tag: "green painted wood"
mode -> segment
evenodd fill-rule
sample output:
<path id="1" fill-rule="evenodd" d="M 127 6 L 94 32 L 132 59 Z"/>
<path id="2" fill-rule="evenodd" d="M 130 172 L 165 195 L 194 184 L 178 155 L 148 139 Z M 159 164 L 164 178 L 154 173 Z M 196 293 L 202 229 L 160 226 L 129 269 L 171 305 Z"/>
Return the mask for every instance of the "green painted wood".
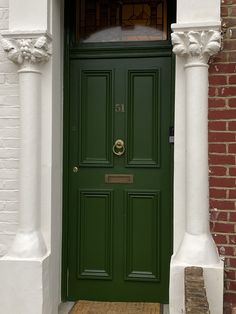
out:
<path id="1" fill-rule="evenodd" d="M 168 134 L 172 119 L 171 103 L 172 65 L 172 58 L 168 56 L 118 59 L 114 54 L 113 58 L 90 59 L 70 58 L 69 95 L 68 188 L 68 217 L 67 300 L 87 299 L 92 300 L 123 301 L 156 301 L 164 303 L 168 302 L 169 270 L 172 242 L 171 238 L 172 222 L 172 148 L 168 141 Z M 104 181 L 107 174 L 124 174 L 133 176 L 133 183 L 119 183 L 109 184 Z M 118 157 L 112 153 L 113 142 L 119 138 L 125 141 L 125 154 Z M 78 166 L 79 170 L 76 174 L 72 170 L 74 166 Z"/>
<path id="2" fill-rule="evenodd" d="M 159 257 L 160 251 L 160 245 L 159 241 L 160 237 L 160 195 L 159 191 L 151 191 L 147 192 L 143 191 L 127 191 L 126 216 L 126 234 L 125 238 L 126 246 L 125 245 L 126 253 L 126 280 L 147 281 L 160 281 L 160 261 Z"/>
<path id="3" fill-rule="evenodd" d="M 127 148 L 128 166 L 158 166 L 159 155 L 160 119 L 159 109 L 160 105 L 159 92 L 159 87 L 160 83 L 158 70 L 137 70 L 133 71 L 128 71 L 128 102 L 127 125 L 128 137 Z"/>
<path id="4" fill-rule="evenodd" d="M 83 278 L 92 279 L 111 279 L 112 259 L 112 233 L 113 229 L 112 222 L 112 191 L 101 191 L 91 190 L 89 191 L 78 191 L 77 197 L 78 211 L 78 218 L 79 224 L 78 229 L 78 273 L 77 277 L 83 279 Z"/>
<path id="5" fill-rule="evenodd" d="M 80 140 L 78 144 L 79 153 L 80 157 L 79 164 L 85 166 L 94 165 L 98 166 L 111 164 L 112 154 L 110 150 L 112 135 L 112 108 L 110 105 L 112 102 L 112 71 L 85 71 L 81 70 L 81 78 L 79 81 L 79 91 L 81 96 L 79 100 L 80 116 L 79 128 Z"/>

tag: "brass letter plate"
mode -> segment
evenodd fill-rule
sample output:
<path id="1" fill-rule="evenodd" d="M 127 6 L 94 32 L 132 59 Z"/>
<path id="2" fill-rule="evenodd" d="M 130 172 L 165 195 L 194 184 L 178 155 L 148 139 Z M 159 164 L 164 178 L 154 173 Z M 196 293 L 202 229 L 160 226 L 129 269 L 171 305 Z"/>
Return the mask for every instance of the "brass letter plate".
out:
<path id="1" fill-rule="evenodd" d="M 133 180 L 134 176 L 129 174 L 106 174 L 105 177 L 105 183 L 111 183 L 109 184 L 115 183 L 132 184 L 133 182 Z"/>

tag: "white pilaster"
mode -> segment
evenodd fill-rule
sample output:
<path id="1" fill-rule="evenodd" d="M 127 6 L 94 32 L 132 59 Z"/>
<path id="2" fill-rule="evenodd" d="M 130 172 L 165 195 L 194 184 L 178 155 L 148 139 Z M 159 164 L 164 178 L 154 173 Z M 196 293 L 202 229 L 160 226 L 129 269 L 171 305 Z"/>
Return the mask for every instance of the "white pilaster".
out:
<path id="1" fill-rule="evenodd" d="M 36 31 L 34 34 L 20 33 L 5 34 L 1 39 L 2 46 L 10 60 L 18 65 L 20 109 L 20 184 L 19 188 L 20 192 L 19 203 L 19 225 L 17 233 L 12 245 L 8 252 L 0 261 L 0 275 L 2 284 L 0 288 L 0 302 L 2 306 L 2 312 L 7 313 L 31 314 L 32 312 L 40 314 L 44 313 L 47 314 L 51 312 L 50 305 L 51 304 L 49 290 L 50 282 L 48 278 L 48 270 L 50 266 L 50 255 L 42 235 L 41 228 L 41 128 L 41 109 L 42 105 L 41 94 L 41 83 L 42 77 L 41 68 L 42 64 L 48 61 L 50 55 L 48 45 L 50 40 L 46 34 L 40 34 Z M 10 295 L 14 295 L 14 301 L 10 300 Z"/>
<path id="2" fill-rule="evenodd" d="M 40 147 L 41 87 L 41 74 L 39 64 L 47 61 L 49 57 L 47 38 L 43 35 L 38 38 L 16 39 L 10 39 L 2 38 L 1 42 L 4 50 L 6 51 L 9 59 L 20 66 L 20 70 L 18 71 L 19 77 L 20 103 L 21 109 L 20 120 L 21 124 L 20 141 L 20 197 L 19 220 L 19 226 L 17 234 L 12 246 L 6 257 L 29 258 L 36 258 L 44 256 L 47 250 L 40 230 L 40 171 Z"/>
<path id="3" fill-rule="evenodd" d="M 173 25 L 174 34 L 172 34 L 173 52 L 183 59 L 185 64 L 185 111 L 186 115 L 185 126 L 186 133 L 185 168 L 186 193 L 185 198 L 185 232 L 181 243 L 172 258 L 171 265 L 170 294 L 170 314 L 185 313 L 184 304 L 184 268 L 187 266 L 198 266 L 203 267 L 206 281 L 210 278 L 209 273 L 215 273 L 214 285 L 205 282 L 206 286 L 211 288 L 207 290 L 207 295 L 210 305 L 210 312 L 216 314 L 222 314 L 223 306 L 223 264 L 219 258 L 215 245 L 209 230 L 208 167 L 208 67 L 207 63 L 210 56 L 218 52 L 220 48 L 221 40 L 221 36 L 217 26 L 211 25 L 204 26 L 196 25 L 186 26 Z"/>

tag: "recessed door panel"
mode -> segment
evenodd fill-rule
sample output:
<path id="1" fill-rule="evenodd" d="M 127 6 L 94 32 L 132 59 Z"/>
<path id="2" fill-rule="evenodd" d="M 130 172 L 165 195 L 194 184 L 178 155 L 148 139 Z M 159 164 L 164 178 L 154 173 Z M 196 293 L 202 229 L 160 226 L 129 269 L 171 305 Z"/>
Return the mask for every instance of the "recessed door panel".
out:
<path id="1" fill-rule="evenodd" d="M 160 129 L 159 97 L 158 99 L 159 91 L 159 72 L 157 69 L 153 70 L 128 70 L 128 117 L 127 115 L 128 142 L 127 148 L 128 166 L 134 166 L 157 167 L 159 164 Z"/>
<path id="2" fill-rule="evenodd" d="M 80 122 L 79 126 L 80 132 L 80 146 L 79 144 L 80 162 L 81 165 L 94 165 L 92 166 L 110 165 L 112 156 L 110 150 L 112 131 L 112 109 L 110 105 L 112 101 L 112 71 L 89 71 L 83 70 L 81 73 L 80 89 L 81 93 L 80 104 Z"/>
<path id="3" fill-rule="evenodd" d="M 78 233 L 78 278 L 103 279 L 111 279 L 112 273 L 111 274 L 112 266 L 112 191 L 107 191 L 96 190 L 92 191 L 82 191 L 78 192 L 78 216 L 79 220 Z"/>
<path id="4" fill-rule="evenodd" d="M 160 280 L 160 272 L 159 274 L 160 262 L 159 257 L 160 245 L 159 241 L 160 237 L 160 219 L 159 214 L 160 195 L 159 191 L 128 191 L 126 197 L 126 239 L 125 237 L 126 245 L 126 280 L 155 281 Z"/>

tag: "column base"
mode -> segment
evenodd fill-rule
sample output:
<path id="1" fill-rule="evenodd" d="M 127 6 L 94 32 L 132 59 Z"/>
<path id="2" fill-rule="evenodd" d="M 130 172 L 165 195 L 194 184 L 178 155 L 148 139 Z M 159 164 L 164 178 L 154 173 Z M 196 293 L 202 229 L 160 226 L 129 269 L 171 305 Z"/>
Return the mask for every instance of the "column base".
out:
<path id="1" fill-rule="evenodd" d="M 170 303 L 170 314 L 181 314 L 185 313 L 185 277 L 184 273 L 186 267 L 196 266 L 202 268 L 203 270 L 204 285 L 205 285 L 207 299 L 209 306 L 210 313 L 219 314 L 223 314 L 223 298 L 224 276 L 224 263 L 218 257 L 218 263 L 212 264 L 200 263 L 201 257 L 197 259 L 197 263 L 192 262 L 194 257 L 190 256 L 191 251 L 188 251 L 188 253 L 186 256 L 177 253 L 176 255 L 172 256 L 170 268 L 170 289 L 169 293 Z M 182 260 L 184 256 L 184 262 L 180 260 L 180 256 Z M 203 254 L 203 258 L 207 252 L 207 251 Z M 197 249 L 195 254 L 199 253 Z M 193 251 L 194 249 L 194 243 L 193 245 Z M 205 246 L 206 250 L 208 248 Z"/>
<path id="2" fill-rule="evenodd" d="M 212 237 L 210 233 L 208 233 L 197 235 L 190 234 L 186 232 L 182 242 L 173 259 L 178 263 L 184 263 L 196 266 L 208 265 L 217 264 L 220 262 L 219 255 Z"/>
<path id="3" fill-rule="evenodd" d="M 1 313 L 33 314 L 48 314 L 52 312 L 50 304 L 51 302 L 49 292 L 49 256 L 39 259 L 29 260 L 31 259 L 15 259 L 11 258 L 10 261 L 5 255 L 0 261 L 0 276 L 1 280 L 0 291 L 0 295 Z"/>
<path id="4" fill-rule="evenodd" d="M 46 255 L 47 249 L 46 251 L 46 246 L 44 242 L 44 240 L 40 231 L 35 231 L 29 233 L 23 232 L 19 232 L 17 233 L 12 245 L 9 250 L 10 251 L 6 254 L 8 259 L 13 258 L 40 258 Z"/>

